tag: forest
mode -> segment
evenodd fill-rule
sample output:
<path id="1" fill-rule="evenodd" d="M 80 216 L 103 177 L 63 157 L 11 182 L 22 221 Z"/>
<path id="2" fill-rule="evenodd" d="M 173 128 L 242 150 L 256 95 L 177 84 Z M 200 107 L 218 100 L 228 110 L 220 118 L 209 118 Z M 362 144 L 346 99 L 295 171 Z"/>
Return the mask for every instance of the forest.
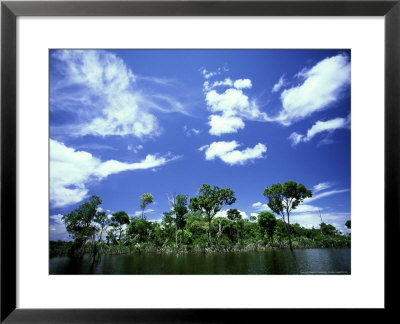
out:
<path id="1" fill-rule="evenodd" d="M 93 195 L 85 202 L 67 214 L 63 215 L 62 219 L 72 241 L 50 241 L 50 256 L 65 254 L 92 253 L 94 258 L 102 254 L 119 254 L 153 252 L 177 253 L 186 252 L 207 252 L 246 251 L 272 249 L 339 248 L 351 246 L 351 235 L 340 232 L 333 225 L 322 222 L 311 229 L 290 223 L 290 215 L 305 199 L 312 196 L 312 192 L 302 184 L 298 184 L 294 181 L 288 181 L 282 184 L 274 184 L 270 187 L 266 187 L 263 194 L 268 201 L 268 206 L 271 211 L 264 211 L 247 219 L 243 219 L 239 209 L 228 209 L 225 217 L 217 217 L 223 207 L 232 205 L 237 201 L 233 189 L 203 184 L 194 198 L 180 193 L 168 198 L 171 207 L 169 211 L 164 212 L 161 221 L 149 221 L 146 217 L 146 209 L 153 201 L 153 195 L 147 192 L 140 197 L 141 216 L 131 217 L 124 211 L 118 211 L 109 215 L 100 208 L 102 201 L 99 196 Z M 346 228 L 351 229 L 351 220 L 345 222 Z"/>

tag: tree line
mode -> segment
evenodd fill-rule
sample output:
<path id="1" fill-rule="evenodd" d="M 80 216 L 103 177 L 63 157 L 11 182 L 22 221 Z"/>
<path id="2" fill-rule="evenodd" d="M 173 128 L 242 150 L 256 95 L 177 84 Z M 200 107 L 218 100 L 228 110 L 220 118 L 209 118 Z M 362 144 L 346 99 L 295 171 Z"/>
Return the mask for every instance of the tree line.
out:
<path id="1" fill-rule="evenodd" d="M 140 217 L 129 217 L 125 211 L 113 212 L 110 218 L 100 207 L 102 202 L 99 196 L 94 195 L 81 205 L 67 214 L 63 215 L 62 219 L 73 242 L 51 242 L 51 250 L 60 252 L 71 251 L 80 251 L 109 252 L 138 250 L 197 249 L 210 249 L 225 250 L 245 248 L 288 247 L 292 250 L 294 246 L 300 248 L 313 247 L 339 247 L 350 246 L 350 236 L 342 234 L 332 225 L 321 222 L 319 228 L 308 229 L 296 224 L 290 224 L 290 215 L 305 199 L 312 196 L 312 192 L 302 184 L 298 184 L 294 181 L 288 181 L 283 184 L 274 184 L 270 187 L 265 188 L 264 195 L 268 201 L 268 206 L 273 213 L 267 211 L 259 213 L 256 217 L 252 216 L 248 219 L 243 219 L 239 209 L 228 209 L 225 217 L 216 217 L 223 207 L 232 205 L 236 200 L 234 191 L 229 188 L 221 188 L 204 183 L 199 190 L 198 195 L 190 198 L 184 194 L 174 195 L 168 198 L 171 209 L 163 213 L 161 222 L 147 221 L 146 216 L 146 207 L 154 201 L 152 194 L 146 193 L 140 197 L 140 204 L 141 212 Z M 346 226 L 351 229 L 351 221 L 346 221 Z"/>

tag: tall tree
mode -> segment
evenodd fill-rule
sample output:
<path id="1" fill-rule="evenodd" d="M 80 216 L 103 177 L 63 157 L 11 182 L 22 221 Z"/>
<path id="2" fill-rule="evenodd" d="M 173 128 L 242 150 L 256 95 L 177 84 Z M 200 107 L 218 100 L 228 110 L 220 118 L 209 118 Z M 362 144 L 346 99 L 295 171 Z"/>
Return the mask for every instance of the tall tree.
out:
<path id="1" fill-rule="evenodd" d="M 237 236 L 237 241 L 239 244 L 240 238 L 240 231 L 242 223 L 242 217 L 240 211 L 236 209 L 229 209 L 227 212 L 227 218 L 235 223 L 235 227 Z"/>
<path id="2" fill-rule="evenodd" d="M 203 184 L 199 191 L 198 197 L 192 197 L 190 200 L 190 204 L 189 208 L 193 211 L 199 210 L 205 215 L 208 222 L 208 231 L 209 247 L 213 246 L 212 245 L 211 228 L 211 222 L 215 216 L 221 209 L 224 205 L 231 205 L 237 200 L 234 196 L 234 191 L 229 188 L 222 189 L 217 186 L 212 187 L 208 184 Z"/>
<path id="3" fill-rule="evenodd" d="M 94 218 L 94 222 L 98 224 L 100 228 L 99 233 L 99 242 L 103 242 L 102 241 L 104 230 L 110 223 L 111 222 L 107 215 L 104 211 L 98 211 L 95 217 Z"/>
<path id="4" fill-rule="evenodd" d="M 178 228 L 176 219 L 176 215 L 174 210 L 174 206 L 176 202 L 176 194 L 174 193 L 170 198 L 167 194 L 167 198 L 171 208 L 171 210 L 169 213 L 169 215 L 173 218 L 175 225 L 175 245 L 177 248 L 178 244 Z"/>
<path id="5" fill-rule="evenodd" d="M 277 220 L 274 214 L 270 212 L 264 211 L 266 212 L 261 212 L 258 216 L 258 222 L 263 239 L 264 239 L 266 232 L 269 238 L 271 242 L 275 231 L 277 223 Z"/>
<path id="6" fill-rule="evenodd" d="M 304 199 L 312 196 L 312 192 L 308 189 L 302 184 L 298 184 L 294 181 L 288 181 L 283 184 L 273 184 L 270 188 L 266 187 L 264 191 L 264 195 L 268 200 L 268 205 L 271 210 L 282 217 L 282 219 L 286 225 L 289 241 L 290 249 L 293 250 L 291 239 L 290 230 L 290 215 L 291 211 L 296 209 L 298 205 L 304 201 Z M 285 213 L 287 218 L 287 223 L 285 217 Z"/>
<path id="7" fill-rule="evenodd" d="M 146 194 L 141 195 L 140 199 L 141 201 L 140 207 L 142 211 L 142 218 L 145 218 L 145 209 L 149 204 L 153 203 L 153 195 L 149 193 L 144 193 Z"/>
<path id="8" fill-rule="evenodd" d="M 186 224 L 186 220 L 185 215 L 186 215 L 188 211 L 187 206 L 187 195 L 177 195 L 176 197 L 176 201 L 173 206 L 173 209 L 176 216 L 176 220 L 177 228 L 181 230 L 181 236 L 182 234 L 181 240 L 181 244 L 184 243 L 184 228 Z"/>
<path id="9" fill-rule="evenodd" d="M 68 214 L 63 215 L 62 219 L 65 224 L 67 232 L 73 237 L 77 245 L 77 247 L 81 247 L 87 240 L 95 235 L 97 229 L 94 223 L 94 220 L 98 212 L 99 206 L 102 202 L 99 196 L 93 195 L 88 200 Z"/>
<path id="10" fill-rule="evenodd" d="M 125 211 L 120 211 L 113 213 L 111 219 L 113 222 L 117 224 L 119 235 L 118 242 L 119 240 L 120 242 L 123 229 L 123 225 L 128 225 L 130 221 L 129 217 Z"/>

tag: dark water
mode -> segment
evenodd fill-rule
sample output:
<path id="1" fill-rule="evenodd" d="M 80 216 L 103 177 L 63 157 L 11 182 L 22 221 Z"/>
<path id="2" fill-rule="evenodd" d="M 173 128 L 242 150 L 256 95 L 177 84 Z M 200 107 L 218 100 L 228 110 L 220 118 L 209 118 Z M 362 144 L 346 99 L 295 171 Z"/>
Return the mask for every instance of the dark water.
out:
<path id="1" fill-rule="evenodd" d="M 50 274 L 173 274 L 302 274 L 350 274 L 350 257 L 351 253 L 349 248 L 341 249 L 304 249 L 292 251 L 286 249 L 255 252 L 205 253 L 164 254 L 160 253 L 148 253 L 124 255 L 103 255 L 98 263 L 92 264 L 90 255 L 84 255 L 79 257 L 59 256 L 50 258 Z"/>

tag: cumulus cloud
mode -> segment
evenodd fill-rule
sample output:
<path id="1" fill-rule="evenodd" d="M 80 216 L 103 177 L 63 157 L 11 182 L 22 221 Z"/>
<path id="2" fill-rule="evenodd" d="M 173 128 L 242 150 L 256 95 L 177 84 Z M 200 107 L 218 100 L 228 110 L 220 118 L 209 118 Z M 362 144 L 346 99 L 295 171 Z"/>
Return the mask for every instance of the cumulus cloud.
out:
<path id="1" fill-rule="evenodd" d="M 74 124 L 63 125 L 63 133 L 67 132 L 73 136 L 90 135 L 101 136 L 116 135 L 120 136 L 131 135 L 141 138 L 146 136 L 151 137 L 159 135 L 160 129 L 157 118 L 151 113 L 151 109 L 157 109 L 166 112 L 183 112 L 182 104 L 167 96 L 156 95 L 152 94 L 150 99 L 137 88 L 135 75 L 122 59 L 107 51 L 89 50 L 58 50 L 53 52 L 52 80 L 50 88 L 50 110 L 67 110 L 76 116 Z M 54 132 L 58 131 L 58 127 L 51 127 Z"/>
<path id="2" fill-rule="evenodd" d="M 252 87 L 252 83 L 250 79 L 239 79 L 234 82 L 234 87 L 237 89 L 243 89 L 250 88 Z"/>
<path id="3" fill-rule="evenodd" d="M 306 135 L 302 135 L 294 132 L 289 136 L 289 139 L 292 143 L 292 145 L 296 145 L 301 142 L 307 142 L 311 140 L 316 135 L 323 132 L 327 132 L 331 133 L 338 129 L 346 129 L 350 127 L 350 115 L 346 118 L 335 118 L 330 120 L 324 121 L 318 121 L 308 130 Z"/>
<path id="4" fill-rule="evenodd" d="M 209 118 L 209 123 L 210 127 L 209 133 L 212 135 L 218 135 L 229 133 L 234 133 L 245 127 L 244 120 L 267 120 L 267 115 L 259 110 L 258 106 L 254 100 L 250 100 L 248 96 L 244 94 L 243 89 L 251 87 L 251 81 L 248 79 L 234 81 L 238 88 L 229 88 L 220 94 L 215 90 L 207 89 L 205 98 L 208 109 L 213 113 Z"/>
<path id="5" fill-rule="evenodd" d="M 243 150 L 236 150 L 236 148 L 240 146 L 236 141 L 232 141 L 228 142 L 224 141 L 214 142 L 209 145 L 202 146 L 199 150 L 201 151 L 205 151 L 206 160 L 213 160 L 216 158 L 220 158 L 224 162 L 230 165 L 243 165 L 248 162 L 265 157 L 263 154 L 267 151 L 267 147 L 263 144 L 259 143 L 252 148 L 247 148 Z"/>
<path id="6" fill-rule="evenodd" d="M 222 73 L 220 69 L 212 75 L 208 71 L 203 68 L 201 71 L 206 80 L 203 85 L 203 90 L 205 94 L 205 100 L 208 110 L 212 113 L 209 117 L 210 134 L 218 136 L 224 134 L 235 133 L 239 130 L 245 127 L 245 120 L 253 120 L 264 121 L 269 120 L 266 113 L 260 111 L 255 99 L 250 99 L 243 91 L 252 87 L 252 82 L 249 78 L 242 79 L 238 79 L 234 81 L 230 78 L 226 78 L 222 80 L 217 80 L 211 83 L 208 78 Z M 218 90 L 214 88 L 224 87 L 228 89 Z"/>
<path id="7" fill-rule="evenodd" d="M 148 155 L 141 161 L 133 163 L 122 162 L 114 160 L 102 161 L 86 151 L 78 151 L 56 140 L 50 139 L 50 201 L 53 207 L 60 207 L 65 206 L 79 202 L 87 197 L 88 191 L 87 184 L 93 181 L 98 181 L 112 174 L 130 170 L 149 169 L 161 166 L 177 158 L 176 156 L 168 155 L 164 156 L 152 155 Z"/>
<path id="8" fill-rule="evenodd" d="M 283 75 L 282 75 L 278 82 L 275 84 L 274 85 L 272 89 L 272 93 L 278 92 L 285 84 L 285 80 Z"/>
<path id="9" fill-rule="evenodd" d="M 348 56 L 344 54 L 339 55 L 327 58 L 319 62 L 310 69 L 299 72 L 297 76 L 303 81 L 300 85 L 284 90 L 281 94 L 281 99 L 283 108 L 276 120 L 285 125 L 289 125 L 295 121 L 302 119 L 309 116 L 315 112 L 325 109 L 331 104 L 339 99 L 343 89 L 350 84 L 351 73 L 350 60 Z"/>
<path id="10" fill-rule="evenodd" d="M 239 130 L 244 128 L 246 126 L 245 125 L 242 119 L 238 117 L 234 116 L 218 115 L 210 115 L 209 118 L 209 124 L 211 128 L 210 128 L 209 132 L 211 135 L 215 135 L 219 136 L 223 134 L 230 133 L 235 133 Z"/>
<path id="11" fill-rule="evenodd" d="M 224 79 L 226 80 L 220 81 L 216 81 L 212 84 L 211 88 L 219 87 L 224 86 L 233 86 L 233 81 L 229 78 Z"/>

